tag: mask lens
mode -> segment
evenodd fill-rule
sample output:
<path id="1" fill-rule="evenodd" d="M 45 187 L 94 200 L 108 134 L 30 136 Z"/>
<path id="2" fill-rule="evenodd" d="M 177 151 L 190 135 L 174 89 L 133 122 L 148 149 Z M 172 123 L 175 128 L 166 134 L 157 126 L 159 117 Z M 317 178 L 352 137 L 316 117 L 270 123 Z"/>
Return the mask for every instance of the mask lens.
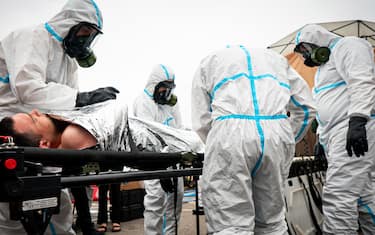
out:
<path id="1" fill-rule="evenodd" d="M 160 89 L 159 87 L 159 92 L 157 92 L 157 94 L 158 100 L 159 100 L 164 103 L 166 103 L 170 97 L 171 95 L 171 90 L 172 89 L 168 88 L 161 87 Z"/>
<path id="2" fill-rule="evenodd" d="M 165 96 L 166 100 L 169 100 L 171 97 L 172 93 L 172 89 L 171 88 L 167 88 L 165 92 Z"/>
<path id="3" fill-rule="evenodd" d="M 76 58 L 80 66 L 85 67 L 89 67 L 95 63 L 96 59 L 91 48 L 96 40 L 98 35 L 102 33 L 95 25 L 86 22 L 82 22 L 71 28 L 68 35 L 64 38 L 63 43 L 64 48 L 66 53 L 72 58 Z M 86 61 L 82 64 L 82 59 Z M 86 66 L 81 66 L 84 65 Z"/>
<path id="4" fill-rule="evenodd" d="M 90 47 L 93 43 L 99 33 L 95 28 L 86 25 L 82 25 L 78 30 L 75 36 L 76 38 L 76 43 L 84 47 Z"/>
<path id="5" fill-rule="evenodd" d="M 175 87 L 174 81 L 164 81 L 159 83 L 162 87 L 171 88 L 169 89 L 174 89 Z"/>
<path id="6" fill-rule="evenodd" d="M 76 35 L 77 37 L 82 36 L 95 36 L 100 33 L 95 27 L 90 24 L 86 23 L 82 23 L 78 25 L 78 30 L 76 31 Z"/>
<path id="7" fill-rule="evenodd" d="M 172 82 L 168 81 L 162 81 L 164 82 L 160 82 L 155 88 L 154 95 L 154 99 L 156 103 L 161 104 L 167 104 L 168 102 L 171 98 L 173 94 L 173 90 L 175 87 L 175 85 L 173 81 Z"/>
<path id="8" fill-rule="evenodd" d="M 318 48 L 314 44 L 302 42 L 296 46 L 294 50 L 295 52 L 300 54 L 306 59 L 310 58 L 313 52 L 314 48 Z"/>

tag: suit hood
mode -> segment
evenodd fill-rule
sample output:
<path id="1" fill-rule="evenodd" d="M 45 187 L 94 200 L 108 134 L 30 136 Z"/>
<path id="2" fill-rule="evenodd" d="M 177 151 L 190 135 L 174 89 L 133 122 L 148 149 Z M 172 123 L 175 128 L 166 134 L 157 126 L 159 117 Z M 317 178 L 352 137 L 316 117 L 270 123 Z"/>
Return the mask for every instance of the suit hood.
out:
<path id="1" fill-rule="evenodd" d="M 296 36 L 295 43 L 297 45 L 301 42 L 306 42 L 315 44 L 321 47 L 329 47 L 330 43 L 335 39 L 341 37 L 329 31 L 320 25 L 311 24 L 305 26 L 298 32 Z"/>
<path id="2" fill-rule="evenodd" d="M 164 65 L 160 64 L 155 66 L 154 67 L 150 75 L 145 87 L 145 92 L 148 96 L 153 97 L 155 86 L 159 83 L 163 81 L 174 81 L 175 77 L 175 75 L 172 69 Z"/>
<path id="3" fill-rule="evenodd" d="M 68 33 L 71 28 L 81 22 L 86 22 L 94 24 L 99 28 L 102 29 L 103 25 L 103 21 L 102 14 L 94 0 L 69 0 L 63 7 L 59 13 L 58 13 L 48 21 L 45 23 L 45 27 L 53 37 L 57 40 L 61 42 L 65 37 Z"/>

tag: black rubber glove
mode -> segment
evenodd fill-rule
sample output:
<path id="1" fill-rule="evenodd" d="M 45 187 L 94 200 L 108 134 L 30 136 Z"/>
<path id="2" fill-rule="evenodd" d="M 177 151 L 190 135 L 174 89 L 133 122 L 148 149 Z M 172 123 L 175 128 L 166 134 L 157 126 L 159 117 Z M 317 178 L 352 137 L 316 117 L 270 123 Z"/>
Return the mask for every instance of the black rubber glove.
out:
<path id="1" fill-rule="evenodd" d="M 325 152 L 323 146 L 318 142 L 316 142 L 314 146 L 314 150 L 313 148 L 315 158 L 321 160 L 326 160 Z"/>
<path id="2" fill-rule="evenodd" d="M 160 183 L 163 190 L 168 193 L 173 193 L 174 191 L 173 182 L 172 184 L 172 179 L 170 178 L 162 178 L 164 179 L 160 179 Z"/>
<path id="3" fill-rule="evenodd" d="M 107 87 L 103 88 L 99 88 L 95 90 L 88 92 L 80 92 L 77 94 L 76 103 L 76 107 L 80 107 L 101 102 L 111 99 L 116 99 L 116 94 L 120 92 L 115 88 L 111 87 L 110 87 Z"/>
<path id="4" fill-rule="evenodd" d="M 364 155 L 368 150 L 368 145 L 366 133 L 366 127 L 367 119 L 363 117 L 351 117 L 349 121 L 349 126 L 347 134 L 346 150 L 347 150 L 349 156 L 351 157 L 354 151 L 355 155 L 360 158 L 360 155 Z"/>

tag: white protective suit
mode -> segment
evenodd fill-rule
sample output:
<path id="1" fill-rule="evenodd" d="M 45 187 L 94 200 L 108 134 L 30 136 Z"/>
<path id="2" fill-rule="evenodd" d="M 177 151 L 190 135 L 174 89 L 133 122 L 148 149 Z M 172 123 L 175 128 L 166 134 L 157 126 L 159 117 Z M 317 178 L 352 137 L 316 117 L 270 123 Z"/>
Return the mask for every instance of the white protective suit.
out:
<path id="1" fill-rule="evenodd" d="M 270 50 L 255 49 L 250 50 L 242 46 L 236 46 L 217 51 L 204 58 L 196 72 L 192 87 L 192 120 L 193 128 L 206 144 L 202 181 L 202 197 L 209 234 L 237 234 L 249 235 L 254 234 L 281 235 L 287 233 L 283 195 L 283 184 L 288 175 L 290 166 L 295 150 L 295 143 L 302 139 L 315 113 L 312 101 L 311 93 L 306 82 L 289 66 L 287 60 L 280 55 Z M 286 112 L 290 111 L 290 118 Z"/>
<path id="2" fill-rule="evenodd" d="M 166 193 L 162 188 L 160 184 L 160 180 L 148 180 L 144 182 L 146 193 L 144 200 L 145 211 L 144 212 L 144 231 L 146 235 L 176 234 L 175 227 L 175 220 L 179 221 L 181 215 L 183 194 L 184 190 L 183 179 L 178 177 L 177 202 L 176 209 L 174 205 L 174 193 Z M 181 117 L 178 103 L 174 106 L 156 104 L 153 98 L 154 88 L 160 82 L 168 80 L 174 80 L 175 76 L 174 72 L 168 67 L 160 64 L 154 67 L 147 82 L 144 92 L 138 97 L 136 99 L 133 106 L 134 115 L 141 118 L 165 124 L 165 125 L 177 128 L 182 128 Z"/>
<path id="3" fill-rule="evenodd" d="M 80 22 L 87 22 L 95 24 L 100 28 L 102 27 L 102 16 L 100 11 L 94 0 L 69 0 L 58 14 L 44 24 L 41 24 L 35 27 L 22 29 L 11 33 L 0 41 L 0 118 L 20 112 L 28 112 L 33 108 L 37 108 L 41 110 L 60 109 L 71 109 L 75 107 L 78 89 L 77 70 L 77 63 L 65 53 L 62 45 L 62 41 L 72 27 Z"/>
<path id="4" fill-rule="evenodd" d="M 29 112 L 33 107 L 42 110 L 55 109 L 74 109 L 78 90 L 77 71 L 76 62 L 65 53 L 62 46 L 62 41 L 72 27 L 80 22 L 87 22 L 95 24 L 100 28 L 102 27 L 102 15 L 94 0 L 69 0 L 58 14 L 44 24 L 31 28 L 27 28 L 12 32 L 0 42 L 0 118 L 20 112 Z M 45 234 L 76 234 L 72 229 L 73 216 L 70 198 L 67 191 L 63 189 L 61 199 L 61 210 L 59 215 L 54 215 Z M 12 235 L 25 234 L 23 227 L 19 221 L 9 221 L 8 203 L 0 203 L 0 235 Z"/>
<path id="5" fill-rule="evenodd" d="M 325 147 L 328 163 L 326 182 L 323 191 L 323 211 L 324 217 L 323 232 L 330 234 L 357 234 L 358 226 L 358 214 L 363 234 L 375 234 L 374 198 L 371 183 L 370 173 L 374 171 L 375 139 L 375 122 L 373 118 L 375 113 L 374 107 L 375 103 L 375 73 L 373 47 L 366 41 L 356 37 L 340 37 L 317 25 L 307 25 L 296 35 L 296 45 L 301 42 L 307 42 L 330 48 L 331 54 L 327 63 L 320 66 L 316 74 L 313 95 L 316 102 L 318 114 L 317 118 L 319 125 L 318 132 L 320 136 L 320 141 Z M 358 157 L 349 157 L 345 147 L 349 120 L 350 116 L 360 116 L 368 118 L 367 127 L 368 152 L 364 156 Z"/>

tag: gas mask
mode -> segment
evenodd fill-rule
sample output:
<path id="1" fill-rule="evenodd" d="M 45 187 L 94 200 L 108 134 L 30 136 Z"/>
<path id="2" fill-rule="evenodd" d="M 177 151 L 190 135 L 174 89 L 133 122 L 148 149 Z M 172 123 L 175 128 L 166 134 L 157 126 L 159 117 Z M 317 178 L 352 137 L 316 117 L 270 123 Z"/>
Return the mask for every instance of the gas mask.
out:
<path id="1" fill-rule="evenodd" d="M 294 52 L 301 54 L 305 60 L 304 59 L 304 64 L 309 67 L 319 66 L 325 63 L 329 60 L 330 53 L 330 49 L 327 47 L 320 47 L 314 44 L 305 42 L 301 42 L 295 47 Z"/>
<path id="2" fill-rule="evenodd" d="M 71 28 L 68 34 L 63 41 L 63 47 L 65 51 L 71 58 L 75 58 L 81 67 L 90 67 L 96 63 L 96 57 L 92 50 L 91 45 L 98 34 L 102 34 L 101 30 L 95 25 L 90 23 L 85 22 L 81 22 Z"/>
<path id="3" fill-rule="evenodd" d="M 173 81 L 164 81 L 159 83 L 155 86 L 154 95 L 153 93 L 154 100 L 157 104 L 174 106 L 177 102 L 177 96 L 175 96 L 172 92 L 175 87 L 175 85 Z"/>

